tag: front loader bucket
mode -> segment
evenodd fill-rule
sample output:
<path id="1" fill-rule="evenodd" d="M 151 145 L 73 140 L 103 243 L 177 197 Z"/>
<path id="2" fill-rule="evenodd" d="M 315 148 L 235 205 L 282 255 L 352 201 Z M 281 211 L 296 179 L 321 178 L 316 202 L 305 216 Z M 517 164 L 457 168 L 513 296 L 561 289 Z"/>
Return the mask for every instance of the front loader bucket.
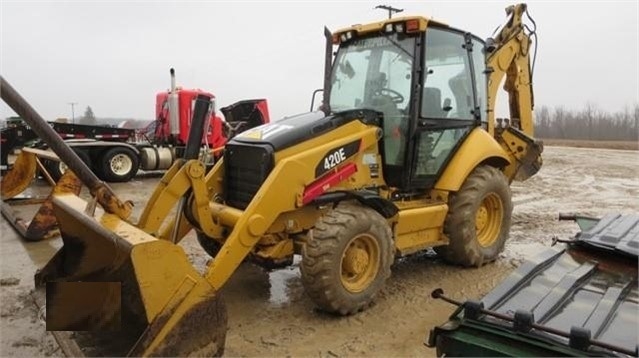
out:
<path id="1" fill-rule="evenodd" d="M 97 323 L 88 329 L 100 329 L 120 324 L 120 335 L 129 337 L 131 346 L 123 350 L 102 353 L 113 356 L 199 356 L 222 355 L 227 327 L 226 310 L 214 289 L 191 265 L 181 247 L 164 240 L 159 240 L 122 220 L 113 214 L 105 213 L 98 209 L 94 217 L 84 213 L 88 203 L 74 195 L 54 196 L 53 203 L 64 245 L 44 268 L 36 274 L 36 286 L 47 285 L 47 323 L 59 330 L 66 330 L 79 324 Z M 80 288 L 84 283 L 101 283 L 115 290 L 113 283 L 120 283 L 121 300 L 112 300 L 105 304 L 104 298 L 93 300 L 87 295 L 83 295 Z"/>
<path id="2" fill-rule="evenodd" d="M 54 195 L 69 193 L 79 195 L 83 184 L 71 171 L 67 171 L 54 186 L 51 192 L 45 199 L 39 198 L 17 198 L 30 184 L 34 178 L 38 165 L 45 176 L 50 177 L 37 158 L 37 152 L 31 149 L 25 149 L 18 156 L 12 167 L 2 179 L 1 188 L 2 201 L 0 204 L 0 208 L 3 215 L 22 237 L 29 241 L 39 241 L 46 238 L 51 238 L 59 235 L 57 221 L 53 211 L 52 199 Z M 25 220 L 16 214 L 12 207 L 18 205 L 42 204 L 31 221 Z M 50 154 L 57 159 L 53 153 Z"/>

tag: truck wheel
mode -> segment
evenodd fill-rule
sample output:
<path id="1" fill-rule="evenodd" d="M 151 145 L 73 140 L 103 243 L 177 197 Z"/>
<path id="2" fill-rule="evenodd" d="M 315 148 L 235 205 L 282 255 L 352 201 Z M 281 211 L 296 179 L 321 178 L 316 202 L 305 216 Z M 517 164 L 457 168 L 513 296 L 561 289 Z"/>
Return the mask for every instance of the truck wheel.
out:
<path id="1" fill-rule="evenodd" d="M 47 171 L 51 176 L 52 179 L 56 182 L 61 178 L 68 168 L 66 164 L 61 161 L 43 160 L 43 165 Z M 75 150 L 74 152 L 78 155 L 81 160 L 91 169 L 91 164 L 89 156 L 85 151 Z"/>
<path id="2" fill-rule="evenodd" d="M 316 304 L 323 310 L 344 315 L 352 314 L 367 308 L 384 285 L 391 272 L 390 268 L 394 257 L 394 246 L 391 229 L 384 218 L 371 208 L 350 204 L 342 204 L 320 218 L 308 236 L 308 240 L 302 248 L 302 260 L 300 265 L 302 281 L 306 291 Z"/>
<path id="3" fill-rule="evenodd" d="M 213 239 L 209 238 L 203 233 L 199 231 L 196 231 L 198 241 L 200 245 L 204 250 L 207 254 L 214 258 L 218 253 L 222 246 L 220 243 Z"/>
<path id="4" fill-rule="evenodd" d="M 435 247 L 435 251 L 443 257 L 448 262 L 465 266 L 479 266 L 496 259 L 498 255 L 503 249 L 510 230 L 512 210 L 511 193 L 507 179 L 499 169 L 489 166 L 480 166 L 471 173 L 458 192 L 451 194 L 449 201 L 449 211 L 444 226 L 444 232 L 448 237 L 450 241 L 448 246 Z"/>
<path id="5" fill-rule="evenodd" d="M 136 175 L 139 167 L 139 159 L 136 153 L 131 149 L 124 147 L 114 147 L 106 151 L 100 163 L 100 173 L 103 180 L 110 182 L 124 182 L 128 181 Z"/>

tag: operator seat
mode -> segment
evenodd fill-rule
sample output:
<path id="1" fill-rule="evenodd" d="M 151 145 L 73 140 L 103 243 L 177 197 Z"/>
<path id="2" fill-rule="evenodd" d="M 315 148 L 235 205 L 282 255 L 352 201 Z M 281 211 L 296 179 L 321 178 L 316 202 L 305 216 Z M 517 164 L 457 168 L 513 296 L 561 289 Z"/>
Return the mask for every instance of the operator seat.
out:
<path id="1" fill-rule="evenodd" d="M 421 117 L 430 118 L 446 118 L 448 112 L 442 107 L 441 94 L 441 90 L 437 88 L 433 87 L 425 87 L 422 94 L 421 109 Z M 450 99 L 447 99 L 446 103 L 450 103 Z"/>
<path id="2" fill-rule="evenodd" d="M 472 93 L 468 87 L 470 82 L 466 73 L 463 71 L 453 77 L 449 81 L 449 86 L 453 93 L 457 107 L 456 113 L 456 117 L 462 119 L 472 119 L 471 113 L 472 105 Z"/>

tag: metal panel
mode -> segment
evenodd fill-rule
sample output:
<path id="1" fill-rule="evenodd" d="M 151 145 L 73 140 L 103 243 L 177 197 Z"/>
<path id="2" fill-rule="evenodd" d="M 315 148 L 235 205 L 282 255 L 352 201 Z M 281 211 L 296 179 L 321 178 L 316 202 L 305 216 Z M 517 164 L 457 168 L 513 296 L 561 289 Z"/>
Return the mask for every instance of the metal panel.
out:
<path id="1" fill-rule="evenodd" d="M 639 215 L 633 214 L 628 215 L 614 214 L 609 214 L 600 220 L 595 227 L 582 233 L 578 236 L 578 240 L 585 242 L 589 244 L 611 250 L 617 250 L 636 257 L 639 257 Z"/>
<path id="2" fill-rule="evenodd" d="M 480 316 L 478 320 L 463 318 L 462 309 L 457 316 L 457 325 L 450 337 L 469 331 L 471 325 L 501 333 L 478 339 L 477 345 L 496 344 L 501 340 L 498 336 L 511 334 L 510 338 L 512 345 L 517 345 L 531 354 L 538 345 L 527 339 L 547 342 L 547 347 L 571 349 L 568 337 L 573 330 L 589 330 L 591 339 L 613 347 L 609 350 L 601 346 L 590 346 L 588 353 L 600 352 L 605 355 L 615 355 L 621 352 L 636 352 L 639 341 L 639 296 L 637 263 L 639 238 L 639 214 L 625 215 L 611 214 L 587 227 L 571 241 L 567 242 L 566 249 L 550 248 L 525 262 L 499 285 L 482 299 L 485 309 L 507 316 L 513 316 L 517 310 L 530 312 L 533 322 L 555 331 L 564 332 L 565 336 L 546 333 L 534 330 L 527 333 L 515 332 L 512 323 L 486 315 Z M 573 354 L 581 355 L 586 352 L 576 349 Z M 507 349 L 498 351 L 507 355 Z M 473 345 L 471 351 L 478 346 Z"/>

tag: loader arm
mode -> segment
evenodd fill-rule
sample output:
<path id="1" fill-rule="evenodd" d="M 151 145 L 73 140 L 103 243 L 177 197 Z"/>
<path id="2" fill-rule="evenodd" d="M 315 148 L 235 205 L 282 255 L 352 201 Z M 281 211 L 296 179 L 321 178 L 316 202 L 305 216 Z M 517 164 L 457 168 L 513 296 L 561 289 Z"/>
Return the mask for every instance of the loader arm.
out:
<path id="1" fill-rule="evenodd" d="M 197 218 L 211 217 L 210 213 L 208 191 L 204 180 L 205 168 L 202 162 L 198 160 L 185 161 L 181 159 L 170 168 L 158 184 L 138 222 L 137 227 L 160 239 L 169 240 L 175 243 L 179 242 L 193 227 L 184 215 L 184 211 L 176 213 L 176 219 L 163 226 L 173 207 L 191 191 L 193 200 L 193 205 L 191 209 L 195 214 Z M 210 220 L 200 220 L 198 225 L 206 235 L 211 236 L 219 235 Z"/>
<path id="2" fill-rule="evenodd" d="M 523 14 L 528 14 L 526 4 L 518 4 L 506 8 L 506 13 L 510 16 L 507 22 L 494 39 L 488 39 L 486 43 L 486 65 L 488 76 L 487 113 L 488 123 L 488 131 L 500 144 L 508 154 L 511 160 L 511 164 L 505 168 L 504 173 L 511 180 L 524 180 L 536 173 L 541 167 L 541 154 L 544 145 L 539 141 L 534 139 L 534 127 L 533 116 L 534 98 L 532 84 L 532 74 L 530 59 L 531 37 L 536 36 L 534 29 L 530 30 L 522 21 Z M 505 76 L 504 89 L 508 94 L 510 119 L 504 120 L 495 118 L 495 106 L 499 87 Z"/>

